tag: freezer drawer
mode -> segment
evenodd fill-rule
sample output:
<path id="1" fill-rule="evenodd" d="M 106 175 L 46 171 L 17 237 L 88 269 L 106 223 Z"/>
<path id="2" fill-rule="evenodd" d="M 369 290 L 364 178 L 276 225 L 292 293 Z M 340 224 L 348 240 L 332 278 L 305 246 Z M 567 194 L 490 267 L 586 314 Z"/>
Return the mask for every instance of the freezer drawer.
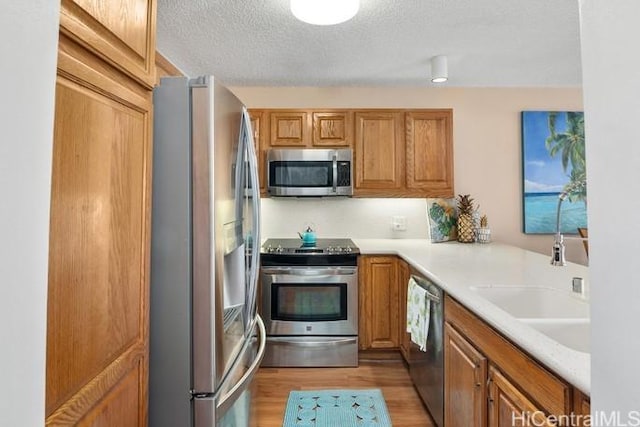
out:
<path id="1" fill-rule="evenodd" d="M 257 393 L 257 388 L 254 378 L 264 355 L 266 335 L 262 319 L 256 315 L 254 334 L 244 347 L 218 392 L 213 395 L 205 394 L 201 396 L 196 394 L 192 400 L 194 416 L 194 427 L 257 427 L 255 400 Z"/>
<path id="2" fill-rule="evenodd" d="M 273 336 L 267 338 L 267 345 L 262 366 L 267 367 L 354 367 L 358 366 L 358 336 L 346 336 L 342 337 L 332 336 Z"/>

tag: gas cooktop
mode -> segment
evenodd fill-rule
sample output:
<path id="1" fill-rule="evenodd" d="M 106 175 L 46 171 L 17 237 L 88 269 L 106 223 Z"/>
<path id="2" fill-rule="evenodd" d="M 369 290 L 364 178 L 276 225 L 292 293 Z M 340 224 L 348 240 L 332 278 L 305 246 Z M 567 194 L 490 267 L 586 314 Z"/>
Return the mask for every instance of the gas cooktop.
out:
<path id="1" fill-rule="evenodd" d="M 298 255 L 333 255 L 352 254 L 357 255 L 361 252 L 351 239 L 317 239 L 314 244 L 309 244 L 303 243 L 301 239 L 269 239 L 262 245 L 262 254 L 269 254 Z"/>
<path id="2" fill-rule="evenodd" d="M 351 239 L 319 239 L 313 244 L 303 244 L 302 239 L 269 239 L 262 245 L 261 256 L 261 264 L 264 266 L 285 266 L 289 265 L 326 266 L 353 266 L 357 265 L 357 257 L 361 252 Z"/>

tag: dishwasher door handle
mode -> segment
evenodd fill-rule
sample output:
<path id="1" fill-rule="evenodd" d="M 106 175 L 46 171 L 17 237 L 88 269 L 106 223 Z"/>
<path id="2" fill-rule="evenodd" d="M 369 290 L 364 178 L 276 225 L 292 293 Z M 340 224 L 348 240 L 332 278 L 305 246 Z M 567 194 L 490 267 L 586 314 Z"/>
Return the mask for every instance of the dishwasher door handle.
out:
<path id="1" fill-rule="evenodd" d="M 440 303 L 442 298 L 438 295 L 434 294 L 427 289 L 426 287 L 421 285 L 425 282 L 425 280 L 417 276 L 413 275 L 409 276 L 424 289 L 426 293 L 427 298 L 431 300 L 436 303 Z"/>

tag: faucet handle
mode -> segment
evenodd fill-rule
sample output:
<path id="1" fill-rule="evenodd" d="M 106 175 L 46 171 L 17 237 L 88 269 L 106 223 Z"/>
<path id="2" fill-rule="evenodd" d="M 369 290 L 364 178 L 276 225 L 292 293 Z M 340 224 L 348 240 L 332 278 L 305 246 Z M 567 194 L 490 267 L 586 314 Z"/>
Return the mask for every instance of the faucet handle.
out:
<path id="1" fill-rule="evenodd" d="M 563 238 L 562 234 L 557 233 L 552 249 L 552 254 L 551 265 L 556 266 L 566 266 L 565 251 L 565 246 L 563 242 Z"/>

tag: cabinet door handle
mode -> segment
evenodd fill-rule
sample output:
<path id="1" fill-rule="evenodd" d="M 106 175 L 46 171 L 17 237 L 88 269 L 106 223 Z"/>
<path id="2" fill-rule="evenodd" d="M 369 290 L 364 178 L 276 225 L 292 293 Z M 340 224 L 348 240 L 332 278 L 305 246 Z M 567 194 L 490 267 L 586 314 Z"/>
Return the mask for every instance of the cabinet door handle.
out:
<path id="1" fill-rule="evenodd" d="M 492 380 L 491 377 L 488 377 L 486 385 L 487 387 L 487 394 L 489 403 L 493 403 L 494 399 L 492 393 L 491 384 Z"/>
<path id="2" fill-rule="evenodd" d="M 480 364 L 478 363 L 475 364 L 474 372 L 474 376 L 475 386 L 477 387 L 481 387 L 482 385 L 482 383 L 480 377 L 480 372 L 479 374 L 480 368 Z"/>

